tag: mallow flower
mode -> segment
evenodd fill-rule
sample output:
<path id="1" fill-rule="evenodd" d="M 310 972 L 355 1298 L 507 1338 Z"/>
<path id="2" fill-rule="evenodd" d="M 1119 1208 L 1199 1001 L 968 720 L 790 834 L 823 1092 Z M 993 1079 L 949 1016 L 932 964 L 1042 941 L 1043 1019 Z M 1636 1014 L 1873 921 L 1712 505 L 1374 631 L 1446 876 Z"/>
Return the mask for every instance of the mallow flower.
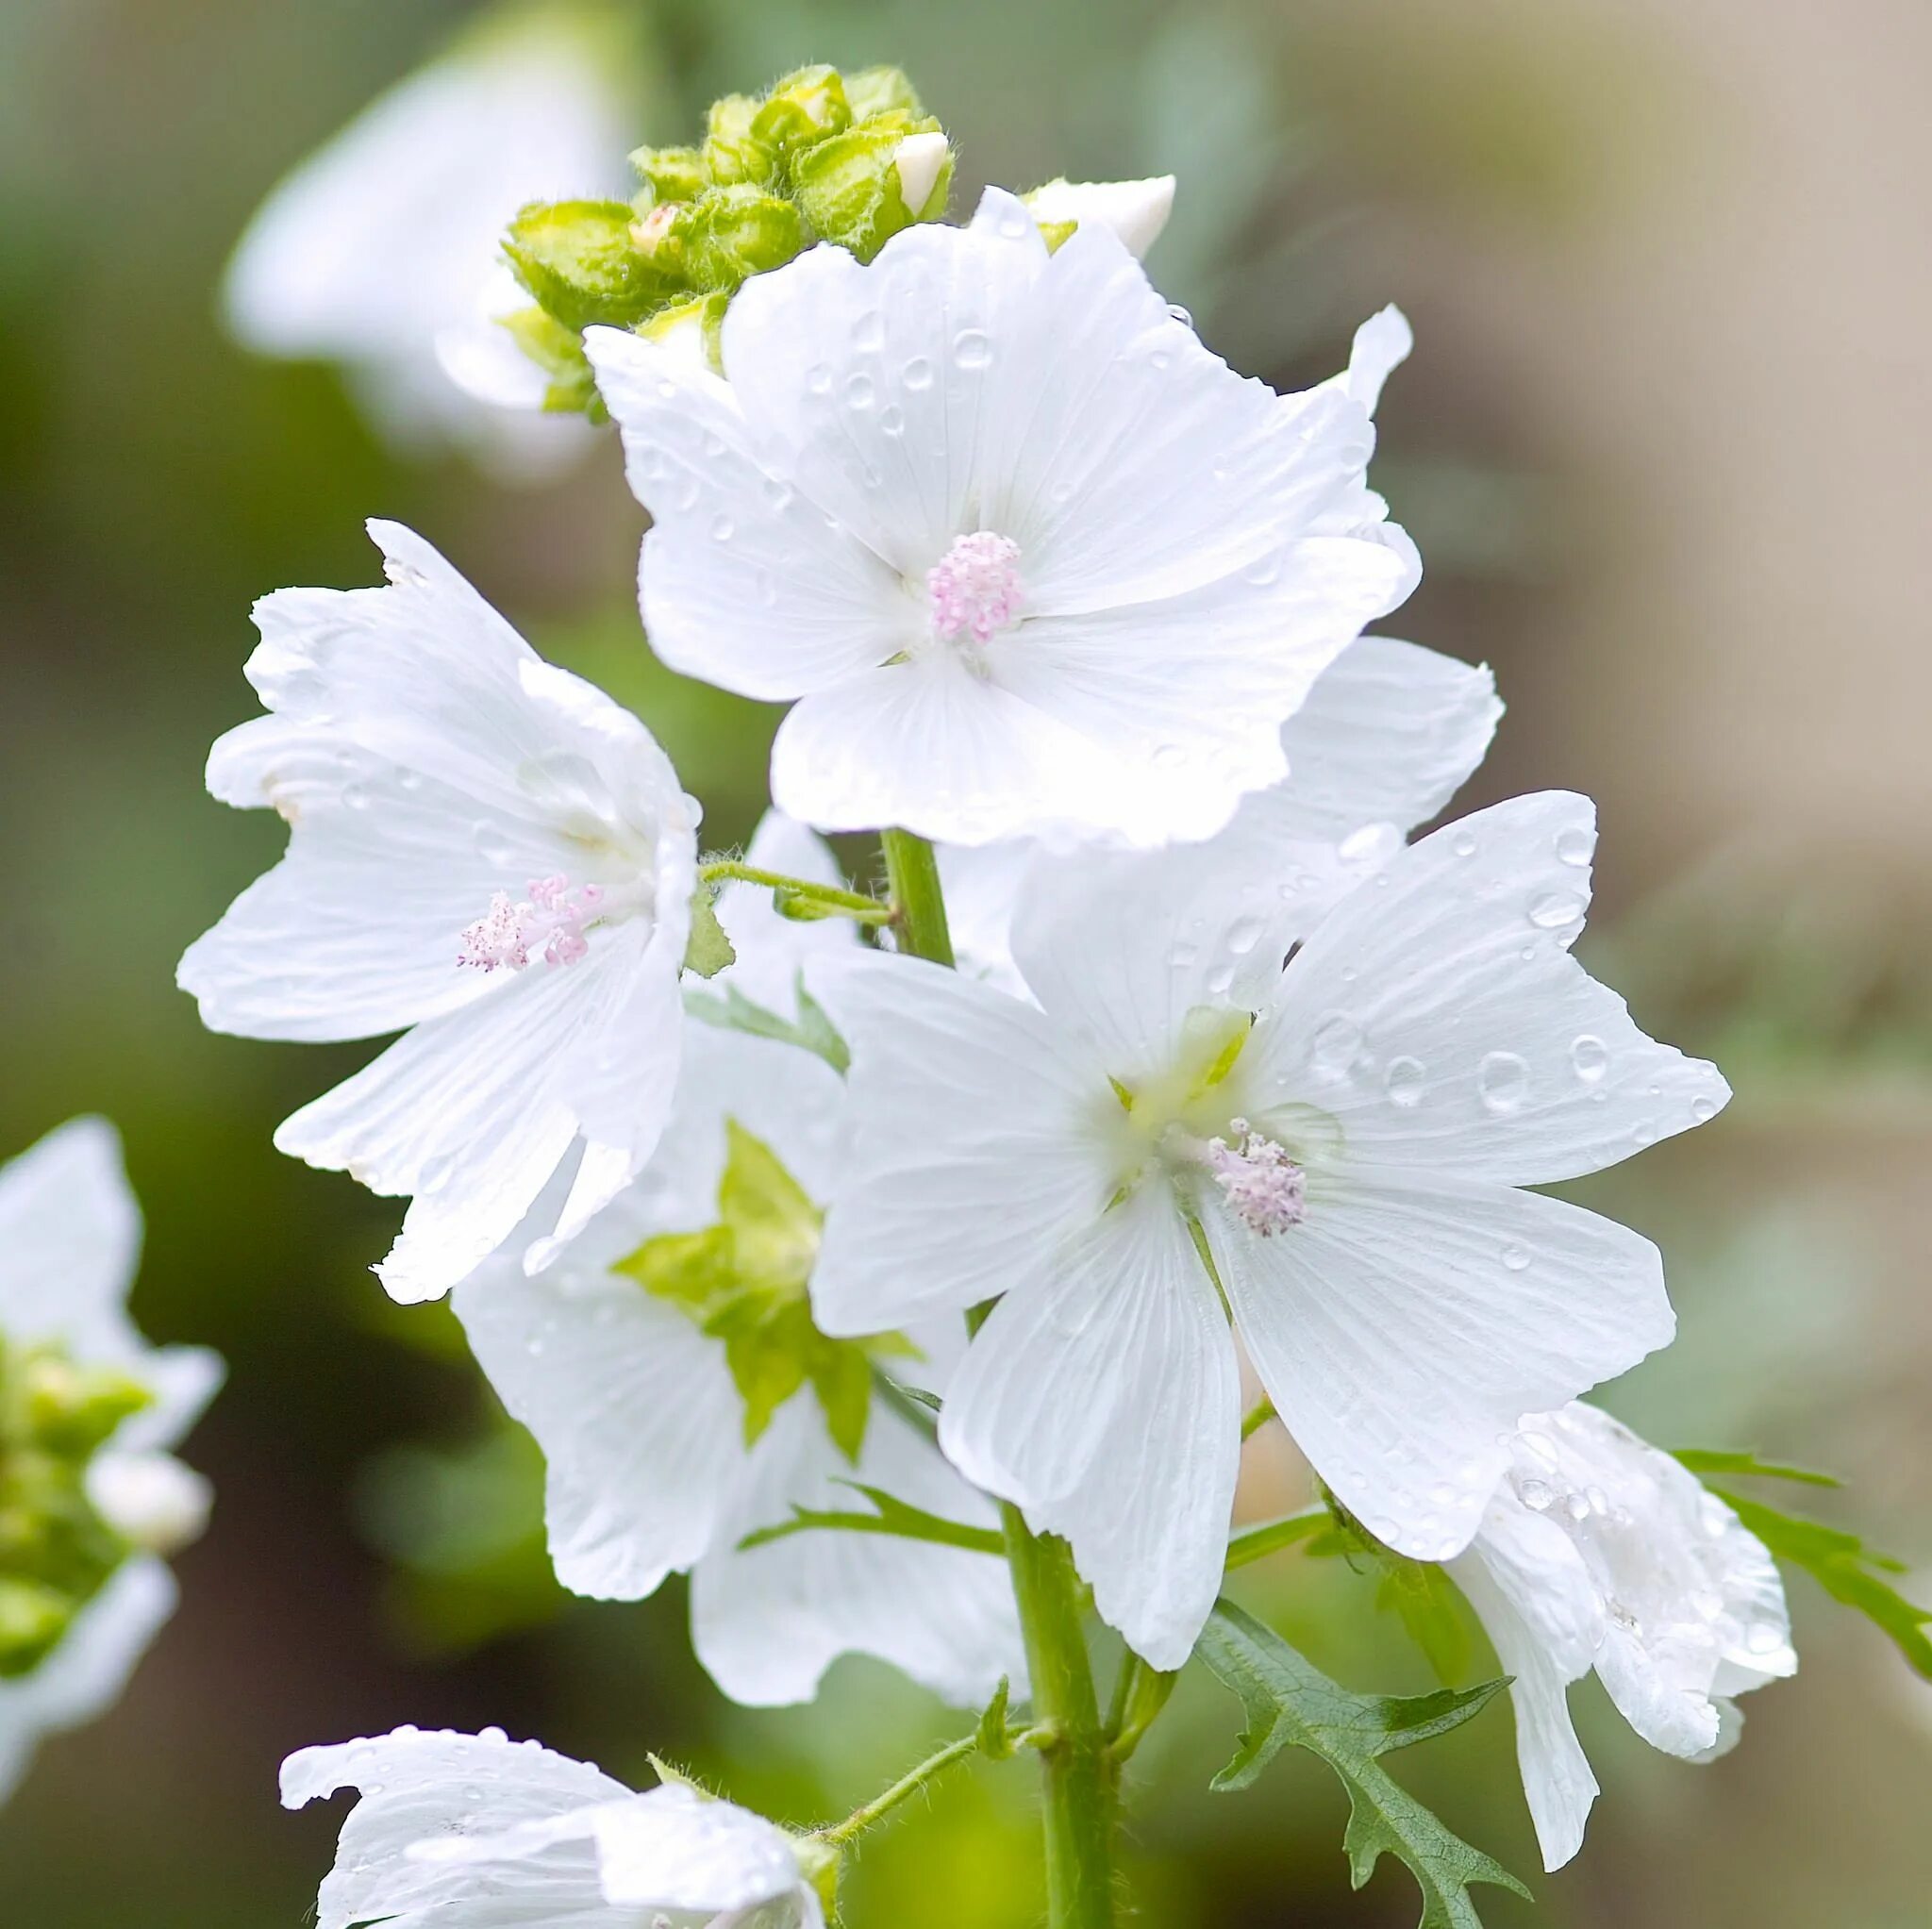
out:
<path id="1" fill-rule="evenodd" d="M 692 1023 L 670 1124 L 641 1176 L 534 1278 L 503 1257 L 460 1285 L 453 1302 L 481 1365 L 510 1412 L 532 1430 L 547 1459 L 547 1532 L 558 1579 L 580 1595 L 631 1600 L 653 1593 L 669 1572 L 690 1571 L 693 1646 L 721 1688 L 740 1703 L 767 1705 L 809 1700 L 829 1665 L 846 1652 L 880 1656 L 957 1705 L 983 1703 L 1002 1676 L 1023 1677 L 1022 1649 L 1005 1567 L 972 1552 L 883 1536 L 815 1530 L 741 1550 L 745 1536 L 791 1521 L 793 1507 L 864 1512 L 855 1482 L 955 1522 L 995 1527 L 995 1511 L 941 1456 L 925 1412 L 884 1377 L 940 1388 L 963 1337 L 958 1322 L 886 1341 L 831 1340 L 813 1325 L 807 1290 L 843 1127 L 843 1081 L 824 1058 L 791 1044 Z M 727 887 L 718 906 L 740 959 L 713 981 L 790 1018 L 801 971 L 813 996 L 851 943 L 849 924 L 788 924 L 748 886 Z M 747 856 L 830 882 L 830 856 L 810 833 L 769 820 Z"/>
<path id="2" fill-rule="evenodd" d="M 1435 817 L 1482 761 L 1502 711 L 1491 672 L 1414 644 L 1380 637 L 1363 637 L 1351 643 L 1316 682 L 1302 707 L 1282 726 L 1281 743 L 1290 774 L 1280 782 L 1245 797 L 1222 840 L 1256 879 L 1270 879 L 1292 918 L 1287 928 L 1272 909 L 1269 922 L 1291 941 L 1306 933 L 1345 892 L 1375 870 L 1414 828 Z M 978 847 L 945 846 L 938 854 L 959 969 L 1024 995 L 1011 955 L 1012 921 L 1027 870 L 1043 850 L 1035 840 L 1014 840 Z M 1123 866 L 1123 888 L 1131 890 L 1136 872 Z M 1199 858 L 1221 861 L 1205 849 Z"/>
<path id="3" fill-rule="evenodd" d="M 560 1171 L 566 1177 L 547 1236 L 568 1238 L 628 1181 L 657 1142 L 675 1080 L 683 1017 L 679 985 L 695 884 L 697 808 L 644 725 L 585 681 L 542 660 L 432 547 L 400 524 L 371 523 L 391 580 L 380 590 L 285 590 L 260 600 L 248 676 L 270 712 L 220 738 L 208 760 L 208 790 L 232 806 L 275 808 L 291 825 L 288 855 L 185 954 L 177 974 L 211 1029 L 260 1038 L 330 1041 L 407 1033 L 361 1072 L 284 1122 L 278 1148 L 410 1203 L 398 1241 L 377 1270 L 391 1294 L 406 1302 L 439 1296 L 505 1241 Z"/>
<path id="4" fill-rule="evenodd" d="M 379 1921 L 390 1929 L 501 1929 L 526 1922 L 608 1929 L 822 1929 L 825 1911 L 814 1881 L 828 1862 L 826 1853 L 741 1808 L 673 1782 L 638 1794 L 595 1768 L 491 1728 L 475 1735 L 402 1727 L 388 1735 L 301 1750 L 281 1769 L 282 1804 L 292 1810 L 351 1788 L 361 1796 L 341 1831 L 336 1861 L 318 1896 L 316 1929 L 347 1929 Z"/>
<path id="5" fill-rule="evenodd" d="M 853 1143 L 810 1289 L 823 1330 L 856 1336 L 999 1299 L 947 1390 L 940 1440 L 965 1476 L 1070 1540 L 1102 1614 L 1158 1669 L 1180 1665 L 1216 1596 L 1239 1454 L 1240 1401 L 1233 1324 L 1277 1411 L 1324 1482 L 1381 1538 L 1414 1557 L 1443 1561 L 1466 1548 L 1508 1462 L 1506 1434 L 1667 1342 L 1674 1327 L 1656 1248 L 1624 1226 L 1523 1188 L 1587 1173 L 1712 1115 L 1728 1095 L 1715 1069 L 1651 1041 L 1569 955 L 1584 917 L 1595 829 L 1587 798 L 1542 792 L 1478 812 L 1391 854 L 1285 958 L 1294 908 L 1241 852 L 1176 850 L 1141 862 L 1079 860 L 1034 872 L 1016 926 L 1013 957 L 1034 1003 L 910 959 L 841 979 L 833 1010 L 852 1046 Z"/>
<path id="6" fill-rule="evenodd" d="M 87 1117 L 64 1124 L 0 1170 L 0 1800 L 11 1791 L 42 1736 L 91 1721 L 118 1697 L 135 1664 L 175 1605 L 176 1588 L 163 1557 L 197 1537 L 208 1512 L 208 1484 L 171 1456 L 221 1381 L 222 1362 L 205 1348 L 150 1346 L 128 1319 L 125 1304 L 140 1246 L 140 1219 L 110 1125 Z"/>
<path id="7" fill-rule="evenodd" d="M 540 477 L 582 454 L 593 441 L 581 419 L 539 414 L 546 378 L 518 349 L 500 318 L 530 305 L 500 257 L 501 234 L 525 202 L 627 190 L 620 43 L 574 8 L 521 7 L 471 31 L 442 56 L 381 96 L 283 180 L 255 214 L 228 267 L 222 298 L 229 331 L 247 347 L 270 357 L 328 360 L 343 365 L 375 427 L 406 448 L 451 444 L 468 450 L 510 477 Z"/>
<path id="8" fill-rule="evenodd" d="M 1322 518 L 1356 500 L 1374 441 L 1367 409 L 1341 386 L 1289 399 L 1235 374 L 1174 315 L 1106 221 L 1086 221 L 1053 253 L 1022 203 L 991 190 L 969 228 L 920 224 L 893 237 L 869 265 L 825 245 L 744 285 L 723 322 L 723 378 L 638 336 L 594 327 L 584 338 L 603 396 L 623 430 L 631 486 L 654 518 L 641 562 L 641 605 L 653 647 L 671 666 L 752 697 L 794 702 L 774 744 L 771 789 L 780 808 L 823 829 L 901 825 L 968 845 L 1052 830 L 1149 845 L 1207 837 L 1225 824 L 1242 795 L 1285 774 L 1278 729 L 1343 646 L 1413 588 L 1413 554 L 1356 533 L 1324 533 Z"/>
<path id="9" fill-rule="evenodd" d="M 1560 1867 L 1576 1854 L 1598 1788 L 1568 1713 L 1567 1686 L 1594 1670 L 1620 1713 L 1643 1738 L 1669 1754 L 1707 1761 L 1734 1745 L 1741 1721 L 1733 1697 L 1796 1671 L 1783 1587 L 1773 1556 L 1729 1507 L 1675 1460 L 1593 1406 L 1574 1401 L 1557 1411 L 1526 1415 L 1508 1441 L 1508 1466 L 1469 1549 L 1450 1570 L 1480 1617 L 1512 1682 L 1520 1767 L 1546 1870 Z"/>

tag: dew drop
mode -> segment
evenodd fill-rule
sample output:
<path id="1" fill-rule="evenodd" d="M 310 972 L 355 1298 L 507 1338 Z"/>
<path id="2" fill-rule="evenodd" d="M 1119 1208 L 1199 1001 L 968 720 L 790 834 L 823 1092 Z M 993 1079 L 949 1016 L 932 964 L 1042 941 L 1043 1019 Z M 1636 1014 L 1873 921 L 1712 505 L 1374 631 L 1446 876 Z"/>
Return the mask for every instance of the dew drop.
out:
<path id="1" fill-rule="evenodd" d="M 1357 1055 L 1364 1039 L 1360 1024 L 1345 1012 L 1336 1010 L 1325 1015 L 1316 1028 L 1312 1042 L 1312 1057 L 1317 1068 L 1335 1074 L 1346 1073 Z"/>
<path id="2" fill-rule="evenodd" d="M 720 514 L 711 522 L 709 533 L 714 540 L 721 542 L 729 542 L 735 532 L 735 524 L 728 515 Z"/>
<path id="3" fill-rule="evenodd" d="M 1557 834 L 1554 847 L 1559 861 L 1574 867 L 1583 867 L 1589 864 L 1593 851 L 1594 840 L 1591 831 L 1580 826 L 1570 826 Z"/>
<path id="4" fill-rule="evenodd" d="M 924 358 L 914 358 L 908 360 L 901 373 L 901 380 L 905 389 L 913 392 L 921 392 L 930 388 L 933 381 L 933 370 L 930 361 Z"/>
<path id="5" fill-rule="evenodd" d="M 857 410 L 862 410 L 872 407 L 874 392 L 874 385 L 870 375 L 860 373 L 848 377 L 845 387 L 845 394 L 848 406 Z"/>
<path id="6" fill-rule="evenodd" d="M 1593 1085 L 1601 1083 L 1608 1069 L 1609 1054 L 1605 1042 L 1596 1035 L 1585 1034 L 1574 1039 L 1570 1052 L 1571 1063 L 1576 1077 L 1585 1084 Z"/>
<path id="7" fill-rule="evenodd" d="M 1386 1068 L 1385 1080 L 1388 1098 L 1392 1105 L 1405 1109 L 1413 1107 L 1420 1103 L 1424 1092 L 1425 1070 L 1422 1062 L 1412 1056 L 1399 1056 L 1391 1060 Z"/>
<path id="8" fill-rule="evenodd" d="M 1707 1095 L 1699 1095 L 1691 1101 L 1690 1113 L 1694 1122 L 1700 1123 L 1707 1122 L 1715 1116 L 1719 1108 L 1717 1102 Z"/>
<path id="9" fill-rule="evenodd" d="M 819 363 L 813 365 L 807 374 L 807 387 L 813 393 L 822 395 L 829 392 L 832 383 L 832 372 L 827 364 Z"/>
<path id="10" fill-rule="evenodd" d="M 954 340 L 953 354 L 956 364 L 963 370 L 977 371 L 990 365 L 993 354 L 991 341 L 983 331 L 970 329 L 961 331 Z"/>
<path id="11" fill-rule="evenodd" d="M 1557 929 L 1579 920 L 1585 911 L 1582 902 L 1574 892 L 1558 890 L 1542 892 L 1531 901 L 1527 913 L 1530 923 L 1541 929 Z"/>
<path id="12" fill-rule="evenodd" d="M 794 498 L 794 492 L 790 485 L 775 477 L 766 477 L 760 487 L 765 499 L 774 510 L 781 513 L 790 507 Z"/>
<path id="13" fill-rule="evenodd" d="M 1184 759 L 1185 754 L 1180 745 L 1170 743 L 1159 744 L 1153 752 L 1150 760 L 1155 767 L 1162 769 L 1171 769 L 1179 765 Z"/>
<path id="14" fill-rule="evenodd" d="M 1184 326 L 1192 329 L 1193 320 L 1190 310 L 1180 305 L 1169 304 L 1168 310 L 1170 317 Z"/>
<path id="15" fill-rule="evenodd" d="M 1547 1482 L 1530 1476 L 1518 1484 L 1518 1495 L 1524 1505 L 1534 1511 L 1542 1512 L 1552 1505 L 1556 1495 Z"/>
<path id="16" fill-rule="evenodd" d="M 1465 859 L 1473 858 L 1476 855 L 1478 846 L 1475 838 L 1465 833 L 1457 837 L 1452 847 L 1457 856 Z"/>
<path id="17" fill-rule="evenodd" d="M 1513 1242 L 1505 1245 L 1501 1255 L 1503 1265 L 1509 1271 L 1519 1272 L 1524 1271 L 1530 1263 L 1530 1254 L 1524 1246 Z"/>
<path id="18" fill-rule="evenodd" d="M 1235 973 L 1235 968 L 1232 962 L 1224 962 L 1212 968 L 1206 975 L 1205 984 L 1208 991 L 1215 996 L 1224 996 L 1231 989 Z"/>
<path id="19" fill-rule="evenodd" d="M 421 790 L 424 780 L 422 774 L 416 771 L 405 769 L 398 772 L 396 779 L 399 788 L 407 792 L 413 792 Z"/>
<path id="20" fill-rule="evenodd" d="M 1245 956 L 1253 951 L 1259 940 L 1263 927 L 1259 918 L 1248 916 L 1237 920 L 1228 930 L 1226 940 L 1228 950 L 1238 956 Z"/>
<path id="21" fill-rule="evenodd" d="M 681 512 L 688 512 L 694 508 L 701 495 L 701 484 L 695 476 L 685 475 L 674 492 L 673 500 L 675 508 Z"/>
<path id="22" fill-rule="evenodd" d="M 1528 1067 L 1524 1059 L 1513 1052 L 1499 1051 L 1487 1054 L 1480 1062 L 1477 1077 L 1478 1093 L 1485 1106 L 1493 1113 L 1507 1114 L 1519 1108 L 1527 1093 Z"/>
<path id="23" fill-rule="evenodd" d="M 1566 1503 L 1566 1510 L 1573 1522 L 1581 1522 L 1589 1519 L 1591 1511 L 1591 1503 L 1583 1492 L 1571 1493 Z"/>
<path id="24" fill-rule="evenodd" d="M 877 423 L 882 433 L 894 438 L 904 433 L 905 418 L 902 410 L 896 405 L 890 405 L 880 411 Z"/>
<path id="25" fill-rule="evenodd" d="M 491 866 L 508 865 L 514 856 L 514 846 L 508 838 L 491 823 L 485 822 L 477 824 L 475 833 L 475 847 L 479 856 Z"/>

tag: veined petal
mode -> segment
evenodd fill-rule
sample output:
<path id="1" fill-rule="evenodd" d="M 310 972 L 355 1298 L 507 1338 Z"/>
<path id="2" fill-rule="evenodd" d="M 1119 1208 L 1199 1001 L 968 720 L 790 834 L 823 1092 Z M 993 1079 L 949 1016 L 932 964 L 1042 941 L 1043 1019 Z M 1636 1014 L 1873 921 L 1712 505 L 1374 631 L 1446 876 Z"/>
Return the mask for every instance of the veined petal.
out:
<path id="1" fill-rule="evenodd" d="M 950 1387 L 941 1422 L 941 1444 L 970 1480 L 1022 1505 L 1032 1527 L 1066 1537 L 1101 1614 L 1152 1667 L 1171 1671 L 1183 1664 L 1219 1592 L 1240 1452 L 1239 1377 L 1232 1335 L 1179 1212 L 1163 1186 L 1147 1183 L 1055 1256 L 1049 1272 L 1006 1296 L 981 1329 Z"/>
<path id="2" fill-rule="evenodd" d="M 1380 1538 L 1415 1559 L 1447 1560 L 1466 1548 L 1510 1458 L 1505 1442 L 1521 1418 L 1620 1372 L 1671 1339 L 1674 1326 L 1655 1246 L 1614 1222 L 1541 1195 L 1411 1174 L 1310 1174 L 1307 1220 L 1272 1239 L 1248 1232 L 1216 1206 L 1203 1215 L 1220 1275 L 1255 1368 L 1298 1446 L 1337 1496 Z"/>
<path id="3" fill-rule="evenodd" d="M 584 339 L 604 399 L 623 432 L 631 491 L 654 516 L 641 563 L 641 606 L 651 646 L 669 666 L 752 697 L 782 700 L 824 688 L 883 662 L 917 639 L 921 611 L 894 571 L 783 471 L 765 468 L 755 450 L 739 400 L 724 383 L 674 353 L 621 330 L 592 327 Z M 734 319 L 774 274 L 749 281 L 731 307 Z"/>
<path id="4" fill-rule="evenodd" d="M 1103 1209 L 1114 1181 L 1089 1149 L 1085 1121 L 1092 1105 L 1116 1105 L 1099 1066 L 1090 1065 L 1038 1009 L 919 959 L 878 959 L 840 976 L 827 1002 L 851 1048 L 852 1143 L 829 1209 L 810 1289 L 815 1319 L 825 1333 L 850 1335 L 893 1330 L 941 1311 L 965 1309 L 1035 1276 L 1065 1237 Z"/>
<path id="5" fill-rule="evenodd" d="M 764 1819 L 726 1802 L 707 1800 L 686 1788 L 673 1784 L 598 1812 L 595 1836 L 602 1888 L 606 1901 L 625 1908 L 694 1910 L 710 1916 L 796 1897 L 798 1914 L 776 1928 L 817 1929 L 821 1917 L 815 1896 L 804 1887 L 790 1838 Z"/>
<path id="6" fill-rule="evenodd" d="M 532 1279 L 508 1256 L 485 1267 L 458 1288 L 453 1303 L 479 1362 L 504 1405 L 535 1437 L 546 1460 L 546 1522 L 551 1558 L 563 1587 L 591 1598 L 635 1600 L 652 1594 L 669 1572 L 687 1571 L 712 1544 L 743 1461 L 741 1403 L 720 1347 L 678 1310 L 651 1296 L 634 1279 L 566 1263 Z"/>
<path id="7" fill-rule="evenodd" d="M 1716 1068 L 1651 1040 L 1632 1022 L 1623 999 L 1591 979 L 1569 955 L 1587 908 L 1595 813 L 1587 798 L 1548 791 L 1513 800 L 1459 821 L 1400 851 L 1323 922 L 1290 965 L 1249 1051 L 1271 1105 L 1315 1107 L 1340 1122 L 1346 1161 L 1505 1184 L 1545 1184 L 1597 1170 L 1713 1116 L 1730 1095 Z"/>
<path id="8" fill-rule="evenodd" d="M 1005 1676 L 1024 1698 L 1024 1660 L 1006 1564 L 972 1552 L 878 1536 L 828 1530 L 803 1533 L 744 1552 L 737 1544 L 749 1532 L 791 1520 L 793 1507 L 863 1512 L 865 1504 L 847 1483 L 861 1482 L 944 1519 L 996 1527 L 994 1508 L 948 1467 L 930 1437 L 882 1402 L 874 1403 L 859 1463 L 854 1468 L 832 1443 L 812 1396 L 807 1390 L 792 1397 L 754 1449 L 724 1530 L 692 1573 L 692 1638 L 700 1660 L 731 1700 L 758 1707 L 800 1703 L 814 1697 L 829 1666 L 843 1654 L 865 1654 L 886 1660 L 956 1706 L 981 1705 Z"/>

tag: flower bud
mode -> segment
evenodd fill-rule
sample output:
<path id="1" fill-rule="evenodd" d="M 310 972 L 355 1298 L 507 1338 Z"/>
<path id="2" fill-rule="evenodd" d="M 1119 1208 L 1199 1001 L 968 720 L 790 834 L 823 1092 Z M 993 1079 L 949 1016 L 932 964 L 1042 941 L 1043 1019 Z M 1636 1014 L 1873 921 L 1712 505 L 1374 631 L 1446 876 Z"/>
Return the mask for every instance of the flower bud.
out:
<path id="1" fill-rule="evenodd" d="M 713 374 L 722 374 L 722 324 L 728 304 L 728 293 L 719 291 L 665 308 L 637 326 L 635 332 L 692 365 L 705 367 Z"/>
<path id="2" fill-rule="evenodd" d="M 579 330 L 597 324 L 629 326 L 675 290 L 654 258 L 632 236 L 637 211 L 622 201 L 568 201 L 525 207 L 512 224 L 503 249 L 525 288 L 563 327 Z"/>
<path id="3" fill-rule="evenodd" d="M 196 1541 L 207 1528 L 213 1490 L 205 1478 L 167 1454 L 158 1452 L 111 1452 L 99 1455 L 86 1471 L 86 1495 L 106 1524 L 133 1548 L 167 1556 Z"/>
<path id="4" fill-rule="evenodd" d="M 731 94 L 715 101 L 708 109 L 707 137 L 700 154 L 710 183 L 722 186 L 748 182 L 760 185 L 770 179 L 775 158 L 772 149 L 754 135 L 754 124 L 761 104 L 746 94 Z"/>
<path id="5" fill-rule="evenodd" d="M 0 1576 L 0 1681 L 17 1678 L 29 1672 L 60 1642 L 76 1611 L 70 1598 L 58 1590 L 35 1581 Z"/>
<path id="6" fill-rule="evenodd" d="M 1061 178 L 1043 185 L 1022 197 L 1044 233 L 1057 224 L 1096 221 L 1109 227 L 1134 255 L 1142 258 L 1165 226 L 1172 209 L 1176 183 L 1171 175 L 1140 180 L 1094 183 L 1073 183 Z"/>
<path id="7" fill-rule="evenodd" d="M 782 167 L 791 156 L 851 125 L 853 118 L 841 75 L 828 65 L 803 68 L 775 84 L 752 119 L 751 139 L 773 155 L 774 167 Z"/>
<path id="8" fill-rule="evenodd" d="M 901 112 L 918 120 L 924 118 L 924 108 L 908 75 L 897 67 L 879 64 L 844 76 L 844 89 L 855 124 L 887 112 Z"/>
<path id="9" fill-rule="evenodd" d="M 60 1354 L 46 1350 L 17 1356 L 13 1364 L 13 1400 L 18 1444 L 64 1458 L 83 1459 L 103 1444 L 127 1418 L 150 1405 L 153 1397 L 148 1390 L 125 1375 L 109 1369 L 79 1367 Z"/>
<path id="10" fill-rule="evenodd" d="M 635 150 L 629 158 L 647 192 L 648 207 L 694 199 L 711 182 L 703 154 L 696 147 L 642 147 Z"/>
<path id="11" fill-rule="evenodd" d="M 594 377 L 583 349 L 581 337 L 538 307 L 529 307 L 497 318 L 497 325 L 507 331 L 526 358 L 548 377 L 542 403 L 543 410 L 558 412 L 589 411 L 597 401 Z"/>
<path id="12" fill-rule="evenodd" d="M 881 114 L 795 157 L 791 167 L 794 191 L 807 220 L 821 237 L 847 248 L 861 260 L 870 260 L 889 238 L 916 221 L 935 219 L 943 211 L 953 174 L 953 155 L 937 122 L 919 123 L 897 111 Z"/>
<path id="13" fill-rule="evenodd" d="M 798 208 L 782 197 L 747 184 L 711 189 L 675 214 L 665 245 L 680 266 L 688 289 L 734 291 L 747 276 L 784 265 L 800 253 L 805 238 Z"/>

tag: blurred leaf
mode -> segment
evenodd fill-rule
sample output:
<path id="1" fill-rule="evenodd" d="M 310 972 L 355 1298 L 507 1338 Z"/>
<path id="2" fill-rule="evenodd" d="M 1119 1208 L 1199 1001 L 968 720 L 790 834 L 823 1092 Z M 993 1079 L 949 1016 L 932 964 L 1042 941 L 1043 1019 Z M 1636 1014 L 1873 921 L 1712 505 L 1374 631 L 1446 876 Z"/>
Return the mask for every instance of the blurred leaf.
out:
<path id="1" fill-rule="evenodd" d="M 806 990 L 801 976 L 795 988 L 798 1020 L 791 1022 L 744 996 L 736 986 L 727 986 L 723 994 L 691 989 L 684 995 L 687 1012 L 703 1023 L 799 1046 L 817 1054 L 842 1075 L 849 1068 L 850 1058 L 847 1045 L 820 1005 Z"/>
<path id="2" fill-rule="evenodd" d="M 1673 1455 L 1687 1470 L 1698 1475 L 1714 1474 L 1770 1478 L 1836 1489 L 1841 1484 L 1836 1476 L 1786 1464 L 1764 1461 L 1749 1451 L 1682 1449 Z"/>
<path id="3" fill-rule="evenodd" d="M 1481 1929 L 1469 1887 L 1485 1882 L 1524 1896 L 1529 1892 L 1498 1864 L 1457 1837 L 1389 1777 L 1378 1764 L 1382 1754 L 1448 1732 L 1470 1719 L 1507 1685 L 1501 1680 L 1410 1699 L 1357 1695 L 1328 1679 L 1279 1636 L 1224 1600 L 1215 1608 L 1195 1650 L 1208 1667 L 1241 1701 L 1247 1719 L 1236 1757 L 1211 1784 L 1218 1790 L 1247 1788 L 1284 1746 L 1301 1747 L 1325 1760 L 1341 1780 L 1350 1797 L 1351 1814 L 1343 1842 L 1355 1888 L 1365 1885 L 1384 1853 L 1396 1854 L 1415 1874 L 1424 1902 L 1419 1929 Z"/>

